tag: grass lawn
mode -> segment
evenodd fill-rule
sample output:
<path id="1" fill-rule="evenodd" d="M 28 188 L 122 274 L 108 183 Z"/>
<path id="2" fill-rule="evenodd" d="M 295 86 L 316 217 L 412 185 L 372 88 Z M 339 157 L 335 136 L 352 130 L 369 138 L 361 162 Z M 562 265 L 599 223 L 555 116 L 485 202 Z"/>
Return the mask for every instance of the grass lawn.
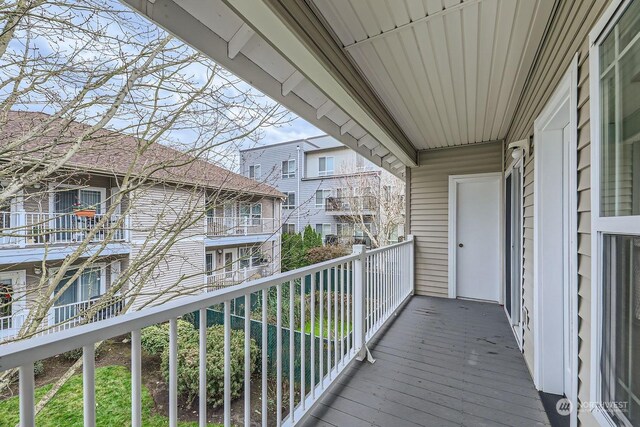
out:
<path id="1" fill-rule="evenodd" d="M 97 426 L 129 426 L 131 422 L 130 410 L 131 406 L 131 375 L 127 368 L 120 366 L 107 366 L 96 369 L 96 407 Z M 82 375 L 75 375 L 66 383 L 37 416 L 36 423 L 39 427 L 76 426 L 83 426 Z M 142 417 L 143 425 L 151 427 L 168 426 L 168 417 L 152 413 L 154 402 L 147 388 L 143 384 L 142 391 Z M 19 402 L 17 396 L 9 399 L 0 401 L 0 427 L 14 427 L 19 421 Z M 36 390 L 36 401 L 51 388 L 50 384 L 41 387 Z M 179 426 L 186 427 L 197 426 L 197 422 L 180 422 Z"/>
<path id="2" fill-rule="evenodd" d="M 324 334 L 321 333 L 320 328 L 320 322 L 319 318 L 316 318 L 315 323 L 315 336 L 324 336 L 325 338 L 329 337 L 333 338 L 335 330 L 335 323 L 332 321 L 330 333 L 327 330 L 327 318 L 323 319 L 323 329 Z M 305 333 L 311 334 L 311 322 L 307 319 L 305 322 Z M 346 322 L 345 323 L 344 328 L 344 333 L 346 337 L 351 328 L 351 324 Z M 342 329 L 342 324 L 338 320 L 337 325 L 338 338 L 340 336 Z"/>

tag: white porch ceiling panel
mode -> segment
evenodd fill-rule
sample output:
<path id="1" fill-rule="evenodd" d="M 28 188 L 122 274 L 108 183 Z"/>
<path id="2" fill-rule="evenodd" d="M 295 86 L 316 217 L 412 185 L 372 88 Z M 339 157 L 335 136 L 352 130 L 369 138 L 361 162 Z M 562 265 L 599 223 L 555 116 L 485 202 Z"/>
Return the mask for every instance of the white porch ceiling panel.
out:
<path id="1" fill-rule="evenodd" d="M 406 166 L 415 166 L 415 150 L 407 139 L 403 149 L 398 143 L 398 136 L 390 135 L 388 130 L 372 119 L 370 112 L 355 103 L 341 87 L 328 76 L 321 90 L 317 82 L 301 72 L 301 68 L 284 49 L 275 49 L 273 40 L 268 40 L 255 30 L 256 22 L 250 22 L 232 9 L 222 0 L 122 0 L 167 30 L 210 57 L 215 61 L 278 102 L 378 165 L 403 178 Z M 260 18 L 270 18 L 268 10 L 261 1 L 244 3 L 251 9 L 264 6 L 265 13 L 259 14 Z M 284 33 L 288 30 L 282 25 L 274 27 L 278 33 Z M 327 86 L 336 88 L 331 95 L 327 94 Z M 313 62 L 309 62 L 306 71 L 313 70 Z"/>
<path id="2" fill-rule="evenodd" d="M 418 149 L 430 149 L 503 139 L 506 135 L 527 76 L 553 6 L 553 0 L 309 0 L 311 5 L 361 72 L 413 144 Z"/>

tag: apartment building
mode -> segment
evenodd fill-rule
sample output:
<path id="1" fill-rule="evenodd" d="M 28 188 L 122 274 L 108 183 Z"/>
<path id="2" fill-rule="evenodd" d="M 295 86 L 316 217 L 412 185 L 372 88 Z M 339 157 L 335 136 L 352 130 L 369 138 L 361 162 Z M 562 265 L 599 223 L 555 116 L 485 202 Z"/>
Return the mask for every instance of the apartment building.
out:
<path id="1" fill-rule="evenodd" d="M 54 300 L 43 325 L 55 329 L 66 328 L 83 321 L 81 313 L 105 294 L 125 270 L 131 281 L 109 296 L 113 302 L 105 305 L 97 317 L 109 317 L 122 311 L 128 298 L 135 294 L 131 309 L 157 304 L 171 297 L 215 289 L 277 272 L 280 268 L 280 223 L 282 194 L 272 187 L 253 181 L 203 160 L 195 160 L 174 149 L 112 132 L 105 132 L 87 142 L 64 166 L 46 178 L 27 186 L 0 209 L 0 340 L 16 334 L 33 308 Z M 9 127 L 3 130 L 2 141 L 13 140 L 51 118 L 45 114 L 12 112 Z M 42 151 L 54 151 L 86 130 L 86 125 L 74 122 L 66 131 L 52 130 L 56 135 L 55 145 L 46 133 L 33 144 L 43 146 Z M 47 289 L 61 264 L 71 256 L 81 268 L 81 274 L 71 266 L 58 281 L 55 290 Z M 140 143 L 149 144 L 143 153 L 140 149 Z M 47 128 L 58 126 L 54 121 Z M 42 158 L 43 167 L 49 160 Z"/>
<path id="2" fill-rule="evenodd" d="M 330 136 L 324 135 L 316 137 L 279 143 L 272 145 L 241 150 L 240 155 L 241 173 L 254 180 L 272 185 L 282 192 L 286 197 L 282 207 L 283 232 L 295 233 L 301 231 L 309 224 L 326 240 L 335 237 L 348 244 L 356 240 L 369 240 L 364 226 L 376 233 L 376 217 L 381 216 L 379 200 L 376 196 L 382 189 L 383 174 L 389 174 L 384 170 Z M 356 215 L 359 219 L 353 220 Z"/>

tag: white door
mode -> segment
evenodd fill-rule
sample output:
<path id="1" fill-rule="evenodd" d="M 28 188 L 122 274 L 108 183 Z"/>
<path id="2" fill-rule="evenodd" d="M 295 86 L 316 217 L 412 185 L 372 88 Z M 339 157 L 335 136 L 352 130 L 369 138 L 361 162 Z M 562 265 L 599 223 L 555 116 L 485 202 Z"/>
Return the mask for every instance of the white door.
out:
<path id="1" fill-rule="evenodd" d="M 501 175 L 495 175 L 476 177 L 463 177 L 454 181 L 455 190 L 455 242 L 455 279 L 456 297 L 498 302 L 500 295 L 501 270 L 500 255 L 500 211 Z"/>

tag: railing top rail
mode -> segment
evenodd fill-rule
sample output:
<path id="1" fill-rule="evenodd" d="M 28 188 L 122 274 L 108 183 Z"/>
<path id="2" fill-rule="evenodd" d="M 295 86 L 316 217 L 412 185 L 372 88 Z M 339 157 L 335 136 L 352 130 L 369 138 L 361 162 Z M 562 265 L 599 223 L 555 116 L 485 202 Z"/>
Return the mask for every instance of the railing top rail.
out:
<path id="1" fill-rule="evenodd" d="M 0 371 L 16 368 L 27 363 L 33 362 L 60 354 L 72 349 L 121 335 L 172 319 L 201 309 L 243 296 L 249 293 L 254 293 L 288 281 L 293 280 L 358 259 L 360 255 L 353 254 L 287 272 L 281 273 L 207 293 L 186 297 L 157 306 L 128 313 L 98 322 L 79 326 L 71 329 L 7 344 L 0 347 Z"/>
<path id="2" fill-rule="evenodd" d="M 414 240 L 405 240 L 405 241 L 392 244 L 391 245 L 383 246 L 379 248 L 368 250 L 366 252 L 367 255 L 385 251 L 388 250 L 398 247 L 411 244 Z"/>

